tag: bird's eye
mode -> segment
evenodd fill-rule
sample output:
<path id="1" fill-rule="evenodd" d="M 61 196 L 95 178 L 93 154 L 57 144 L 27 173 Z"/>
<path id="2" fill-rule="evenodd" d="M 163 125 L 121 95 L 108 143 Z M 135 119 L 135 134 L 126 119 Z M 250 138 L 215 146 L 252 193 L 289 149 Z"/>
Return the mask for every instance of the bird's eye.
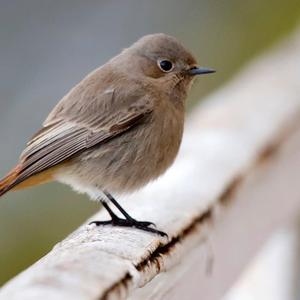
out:
<path id="1" fill-rule="evenodd" d="M 159 60 L 158 63 L 159 68 L 164 72 L 170 72 L 173 68 L 173 63 L 171 61 L 167 60 Z"/>

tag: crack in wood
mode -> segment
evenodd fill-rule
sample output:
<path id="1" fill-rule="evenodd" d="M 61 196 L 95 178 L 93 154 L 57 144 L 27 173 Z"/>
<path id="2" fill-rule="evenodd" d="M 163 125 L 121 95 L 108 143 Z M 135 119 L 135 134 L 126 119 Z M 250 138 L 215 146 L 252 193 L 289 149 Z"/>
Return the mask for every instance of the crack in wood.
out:
<path id="1" fill-rule="evenodd" d="M 190 225 L 185 228 L 178 236 L 174 237 L 166 244 L 160 244 L 151 254 L 138 264 L 134 266 L 138 272 L 142 272 L 150 265 L 155 265 L 158 274 L 161 270 L 161 261 L 163 261 L 164 257 L 169 255 L 174 249 L 178 243 L 180 243 L 190 235 L 197 230 L 197 228 L 200 224 L 207 223 L 212 219 L 213 213 L 213 207 L 210 207 L 207 211 L 190 223 Z M 98 300 L 108 300 L 111 293 L 115 292 L 121 294 L 121 289 L 127 289 L 133 279 L 132 275 L 128 271 L 122 279 L 106 290 L 103 294 Z"/>

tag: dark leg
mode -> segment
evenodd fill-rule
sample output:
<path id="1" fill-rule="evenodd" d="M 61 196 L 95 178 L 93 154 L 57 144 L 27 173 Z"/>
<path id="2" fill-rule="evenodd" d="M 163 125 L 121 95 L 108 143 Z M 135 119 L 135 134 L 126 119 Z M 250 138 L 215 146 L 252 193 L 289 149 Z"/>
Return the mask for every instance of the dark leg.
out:
<path id="1" fill-rule="evenodd" d="M 106 192 L 104 192 L 107 197 L 110 201 L 121 213 L 127 220 L 134 220 L 123 208 L 110 193 Z M 155 224 L 154 223 L 145 221 L 146 222 L 138 222 L 140 223 L 147 227 L 151 225 L 155 226 Z"/>
<path id="2" fill-rule="evenodd" d="M 128 227 L 134 227 L 145 231 L 154 233 L 158 234 L 162 236 L 167 236 L 167 234 L 163 232 L 150 227 L 148 226 L 153 225 L 155 225 L 151 222 L 143 221 L 138 221 L 131 217 L 120 205 L 112 196 L 112 195 L 107 192 L 104 192 L 107 197 L 110 201 L 122 214 L 125 218 L 123 219 L 118 217 L 112 210 L 109 206 L 108 203 L 103 200 L 100 200 L 104 207 L 107 211 L 111 217 L 111 221 L 94 221 L 89 224 L 96 224 L 97 226 L 102 225 L 110 225 Z"/>

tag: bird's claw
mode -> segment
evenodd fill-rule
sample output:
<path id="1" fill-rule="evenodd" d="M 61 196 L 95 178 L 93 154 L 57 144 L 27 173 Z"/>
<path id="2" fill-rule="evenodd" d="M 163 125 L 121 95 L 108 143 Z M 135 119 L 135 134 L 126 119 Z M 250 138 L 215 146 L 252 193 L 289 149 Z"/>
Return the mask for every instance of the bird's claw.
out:
<path id="1" fill-rule="evenodd" d="M 154 223 L 146 221 L 138 221 L 132 218 L 130 219 L 123 219 L 118 217 L 116 218 L 111 219 L 113 220 L 105 221 L 93 221 L 88 224 L 92 225 L 90 224 L 94 224 L 97 226 L 101 226 L 109 225 L 125 227 L 132 227 L 148 232 L 154 233 L 164 237 L 168 237 L 169 236 L 165 233 L 154 228 L 149 227 L 152 226 L 150 225 L 157 227 Z"/>

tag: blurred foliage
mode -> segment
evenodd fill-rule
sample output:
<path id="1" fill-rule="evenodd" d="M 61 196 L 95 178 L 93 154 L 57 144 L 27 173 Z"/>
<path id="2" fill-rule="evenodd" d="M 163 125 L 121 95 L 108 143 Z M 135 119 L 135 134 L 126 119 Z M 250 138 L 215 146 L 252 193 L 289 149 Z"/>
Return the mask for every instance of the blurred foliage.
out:
<path id="1" fill-rule="evenodd" d="M 223 0 L 150 1 L 126 0 L 121 2 L 113 1 L 48 1 L 29 0 L 0 2 L 0 37 L 3 42 L 0 46 L 1 79 L 0 84 L 0 135 L 2 142 L 0 150 L 0 170 L 4 173 L 13 162 L 32 129 L 38 126 L 47 112 L 61 96 L 85 74 L 117 53 L 120 47 L 126 47 L 142 35 L 153 32 L 164 32 L 176 36 L 199 57 L 200 65 L 217 68 L 218 72 L 213 76 L 201 77 L 194 86 L 190 98 L 193 105 L 200 98 L 226 82 L 242 65 L 292 30 L 300 19 L 299 0 L 288 0 L 284 2 L 277 0 L 253 1 Z M 55 243 L 62 239 L 99 208 L 98 204 L 82 200 L 86 197 L 75 194 L 59 184 L 50 184 L 25 191 L 8 194 L 0 203 L 0 285 L 48 252 Z"/>

